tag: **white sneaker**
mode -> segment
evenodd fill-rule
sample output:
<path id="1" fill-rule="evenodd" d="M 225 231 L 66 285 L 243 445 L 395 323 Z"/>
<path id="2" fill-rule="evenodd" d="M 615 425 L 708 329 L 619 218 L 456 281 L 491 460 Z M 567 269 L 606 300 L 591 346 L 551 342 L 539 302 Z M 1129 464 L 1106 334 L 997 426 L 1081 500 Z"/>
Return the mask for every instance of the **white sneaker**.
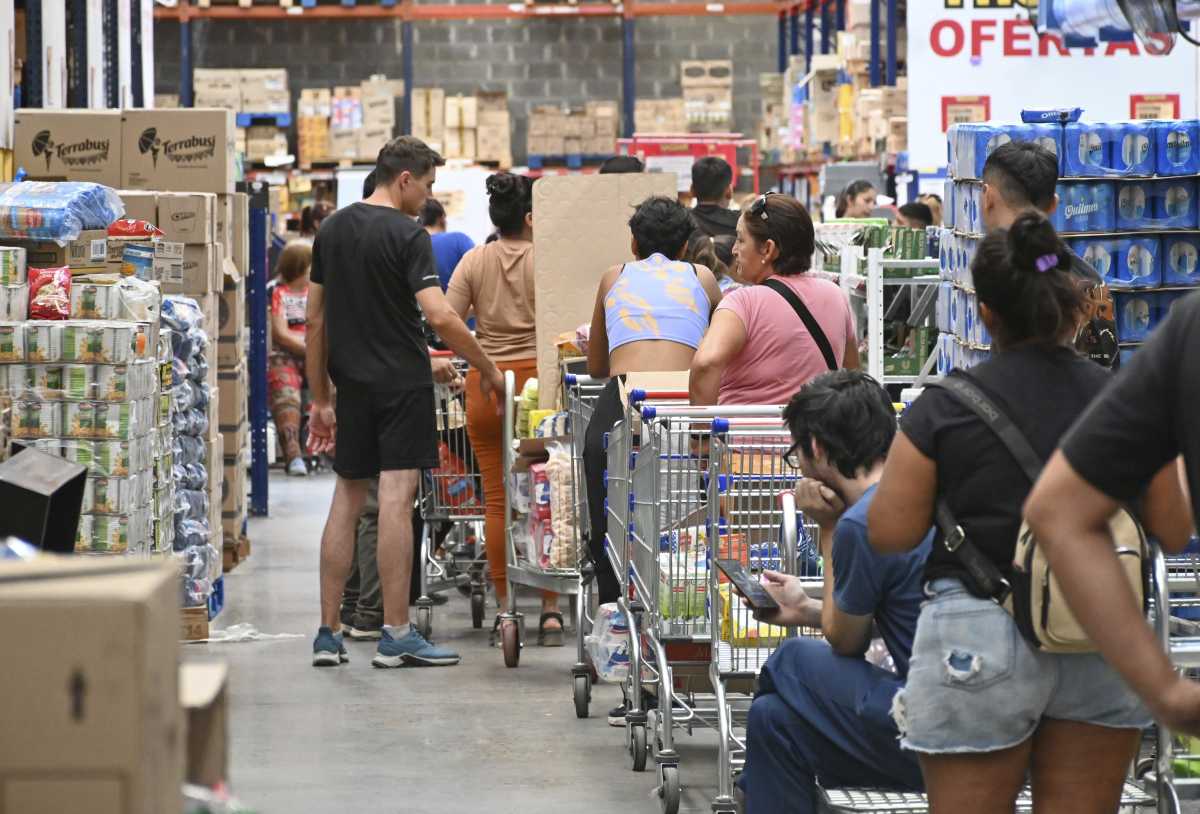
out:
<path id="1" fill-rule="evenodd" d="M 309 473 L 303 458 L 297 457 L 290 462 L 287 468 L 287 473 L 289 476 L 302 477 L 306 477 Z"/>

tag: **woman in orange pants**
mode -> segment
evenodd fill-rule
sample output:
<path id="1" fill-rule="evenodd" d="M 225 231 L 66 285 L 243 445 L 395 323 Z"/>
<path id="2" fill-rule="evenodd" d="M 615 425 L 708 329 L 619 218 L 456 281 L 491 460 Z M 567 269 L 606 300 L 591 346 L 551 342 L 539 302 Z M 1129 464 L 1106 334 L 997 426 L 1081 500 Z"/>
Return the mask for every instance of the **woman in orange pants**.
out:
<path id="1" fill-rule="evenodd" d="M 474 309 L 478 343 L 502 371 L 513 370 L 518 390 L 537 373 L 535 336 L 531 182 L 524 177 L 500 172 L 488 178 L 489 213 L 501 236 L 497 241 L 472 249 L 462 258 L 449 283 L 446 297 L 463 319 Z M 503 466 L 503 426 L 497 403 L 483 395 L 477 370 L 469 371 L 466 383 L 467 430 L 482 475 L 485 500 L 485 542 L 490 573 L 497 598 L 503 608 L 507 599 L 504 505 L 506 482 Z M 558 596 L 551 592 L 543 592 L 538 644 L 561 647 L 563 640 L 563 616 L 558 610 Z"/>

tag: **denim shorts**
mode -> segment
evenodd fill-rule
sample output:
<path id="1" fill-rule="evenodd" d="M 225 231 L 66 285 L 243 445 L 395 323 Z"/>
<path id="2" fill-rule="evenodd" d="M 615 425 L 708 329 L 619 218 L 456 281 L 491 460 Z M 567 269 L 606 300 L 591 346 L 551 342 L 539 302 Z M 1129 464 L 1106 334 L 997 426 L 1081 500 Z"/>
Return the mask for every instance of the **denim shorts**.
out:
<path id="1" fill-rule="evenodd" d="M 1146 709 L 1115 670 L 1097 654 L 1053 654 L 1036 651 L 1021 636 L 1012 617 L 998 604 L 972 596 L 957 579 L 936 579 L 926 587 L 929 598 L 920 613 L 906 685 L 893 703 L 893 714 L 906 749 L 928 754 L 988 752 L 1009 748 L 1028 740 L 1043 718 L 1072 721 L 1114 728 L 1144 728 L 1152 721 Z"/>

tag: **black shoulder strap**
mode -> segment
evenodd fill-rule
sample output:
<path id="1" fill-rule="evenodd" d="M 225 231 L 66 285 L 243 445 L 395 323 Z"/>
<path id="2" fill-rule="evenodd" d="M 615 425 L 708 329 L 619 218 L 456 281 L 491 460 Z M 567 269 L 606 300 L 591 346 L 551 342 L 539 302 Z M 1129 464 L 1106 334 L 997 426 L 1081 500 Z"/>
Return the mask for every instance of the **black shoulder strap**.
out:
<path id="1" fill-rule="evenodd" d="M 1024 435 L 981 389 L 964 376 L 960 375 L 946 377 L 935 385 L 947 390 L 979 417 L 1006 447 L 1031 482 L 1036 482 L 1043 467 L 1043 463 Z"/>
<path id="2" fill-rule="evenodd" d="M 828 339 L 822 330 L 819 324 L 802 301 L 789 286 L 775 279 L 768 279 L 761 284 L 781 295 L 790 305 L 804 324 L 819 348 L 829 369 L 834 372 L 840 368 Z"/>

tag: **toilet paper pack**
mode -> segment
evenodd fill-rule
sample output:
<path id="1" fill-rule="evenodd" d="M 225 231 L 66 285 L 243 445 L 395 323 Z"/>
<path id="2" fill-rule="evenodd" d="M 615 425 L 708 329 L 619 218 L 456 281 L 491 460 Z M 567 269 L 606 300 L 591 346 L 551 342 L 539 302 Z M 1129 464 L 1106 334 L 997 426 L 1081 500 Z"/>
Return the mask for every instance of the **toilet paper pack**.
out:
<path id="1" fill-rule="evenodd" d="M 1177 285 L 1200 286 L 1200 267 L 1197 262 L 1200 258 L 1200 236 L 1196 235 L 1162 236 L 1162 279 L 1165 286 Z"/>

